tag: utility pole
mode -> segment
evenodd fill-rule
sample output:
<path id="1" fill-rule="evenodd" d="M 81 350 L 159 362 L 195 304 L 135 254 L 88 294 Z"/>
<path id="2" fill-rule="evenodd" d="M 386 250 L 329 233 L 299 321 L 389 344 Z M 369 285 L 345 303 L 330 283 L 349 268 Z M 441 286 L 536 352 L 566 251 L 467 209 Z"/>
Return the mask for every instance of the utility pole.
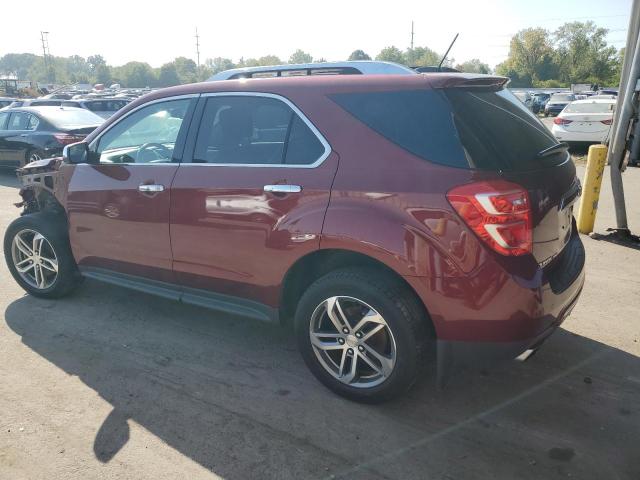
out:
<path id="1" fill-rule="evenodd" d="M 410 47 L 412 51 L 414 47 L 414 21 L 412 21 L 411 24 L 411 40 Z"/>
<path id="2" fill-rule="evenodd" d="M 198 30 L 196 26 L 196 32 L 195 36 L 196 40 L 196 45 L 197 63 L 198 68 L 200 65 L 200 52 L 199 47 L 200 47 Z"/>
<path id="3" fill-rule="evenodd" d="M 49 82 L 53 82 L 53 66 L 51 62 L 51 58 L 49 46 L 48 36 L 49 32 L 47 31 L 41 31 L 41 40 L 43 52 L 43 57 L 45 65 L 45 70 L 47 71 L 47 75 Z"/>

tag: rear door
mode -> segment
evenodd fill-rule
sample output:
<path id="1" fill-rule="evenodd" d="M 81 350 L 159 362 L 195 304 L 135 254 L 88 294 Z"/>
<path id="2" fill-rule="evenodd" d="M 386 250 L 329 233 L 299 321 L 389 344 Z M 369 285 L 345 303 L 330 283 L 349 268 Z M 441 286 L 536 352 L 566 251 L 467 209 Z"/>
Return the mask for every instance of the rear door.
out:
<path id="1" fill-rule="evenodd" d="M 10 114 L 9 112 L 0 112 L 0 165 L 10 163 L 8 152 L 7 142 L 6 139 L 8 134 L 7 125 Z"/>
<path id="2" fill-rule="evenodd" d="M 274 95 L 233 93 L 229 94 L 214 94 L 201 99 L 201 120 L 193 130 L 193 145 L 177 173 L 172 187 L 171 210 L 171 240 L 177 279 L 187 288 L 206 289 L 229 295 L 251 299 L 272 306 L 277 306 L 279 286 L 287 269 L 300 257 L 319 248 L 320 235 L 338 159 L 318 130 L 289 100 Z"/>
<path id="3" fill-rule="evenodd" d="M 152 102 L 133 110 L 94 140 L 90 146 L 91 155 L 99 157 L 99 164 L 77 164 L 70 179 L 66 201 L 72 250 L 81 269 L 94 271 L 98 268 L 168 282 L 174 281 L 170 266 L 172 261 L 169 231 L 170 188 L 178 167 L 189 122 L 196 99 L 190 96 Z"/>
<path id="4" fill-rule="evenodd" d="M 36 116 L 26 112 L 11 112 L 8 122 L 7 130 L 3 134 L 4 139 L 3 142 L 4 158 L 12 164 L 18 165 L 22 162 L 26 161 L 27 154 L 31 145 L 33 135 L 38 125 L 39 121 Z"/>

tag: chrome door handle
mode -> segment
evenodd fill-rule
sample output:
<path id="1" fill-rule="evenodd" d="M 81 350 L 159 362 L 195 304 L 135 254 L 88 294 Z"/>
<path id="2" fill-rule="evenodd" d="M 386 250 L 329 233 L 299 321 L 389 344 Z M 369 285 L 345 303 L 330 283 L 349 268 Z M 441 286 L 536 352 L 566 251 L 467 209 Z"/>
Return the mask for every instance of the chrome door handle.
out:
<path id="1" fill-rule="evenodd" d="M 277 185 L 265 185 L 263 189 L 264 192 L 275 193 L 299 193 L 302 191 L 302 187 L 298 185 L 284 185 L 281 184 Z"/>
<path id="2" fill-rule="evenodd" d="M 164 187 L 163 185 L 153 184 L 141 184 L 143 185 L 139 185 L 138 189 L 140 192 L 147 193 L 156 193 L 164 191 Z"/>

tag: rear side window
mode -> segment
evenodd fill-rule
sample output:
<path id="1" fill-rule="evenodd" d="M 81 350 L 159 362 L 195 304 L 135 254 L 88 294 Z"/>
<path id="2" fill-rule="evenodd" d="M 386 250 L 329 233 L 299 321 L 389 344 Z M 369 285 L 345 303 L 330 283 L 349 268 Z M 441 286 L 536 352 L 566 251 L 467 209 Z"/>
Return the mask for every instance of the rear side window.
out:
<path id="1" fill-rule="evenodd" d="M 207 100 L 199 131 L 194 154 L 194 163 L 200 163 L 250 165 L 276 165 L 280 164 L 299 165 L 310 165 L 319 160 L 325 152 L 325 147 L 308 125 L 284 102 L 275 98 L 255 96 L 230 96 L 214 96 Z"/>
<path id="2" fill-rule="evenodd" d="M 527 170 L 554 162 L 565 161 L 566 152 L 538 159 L 537 153 L 557 143 L 545 126 L 508 90 L 488 91 L 457 89 L 443 90 L 395 91 L 333 95 L 333 100 L 375 131 L 406 150 L 428 161 L 453 167 L 490 170 Z"/>

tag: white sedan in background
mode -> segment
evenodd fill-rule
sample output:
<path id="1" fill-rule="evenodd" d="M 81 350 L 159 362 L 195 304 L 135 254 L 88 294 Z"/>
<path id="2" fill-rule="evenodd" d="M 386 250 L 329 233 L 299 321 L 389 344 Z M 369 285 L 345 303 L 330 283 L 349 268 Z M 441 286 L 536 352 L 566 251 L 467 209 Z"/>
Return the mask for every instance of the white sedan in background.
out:
<path id="1" fill-rule="evenodd" d="M 608 98 L 604 99 L 599 99 L 592 97 L 588 99 L 574 101 L 567 105 L 562 111 L 554 120 L 554 124 L 552 128 L 552 134 L 560 141 L 569 143 L 574 142 L 597 143 L 603 142 L 606 138 L 609 132 L 611 126 L 616 100 Z"/>

